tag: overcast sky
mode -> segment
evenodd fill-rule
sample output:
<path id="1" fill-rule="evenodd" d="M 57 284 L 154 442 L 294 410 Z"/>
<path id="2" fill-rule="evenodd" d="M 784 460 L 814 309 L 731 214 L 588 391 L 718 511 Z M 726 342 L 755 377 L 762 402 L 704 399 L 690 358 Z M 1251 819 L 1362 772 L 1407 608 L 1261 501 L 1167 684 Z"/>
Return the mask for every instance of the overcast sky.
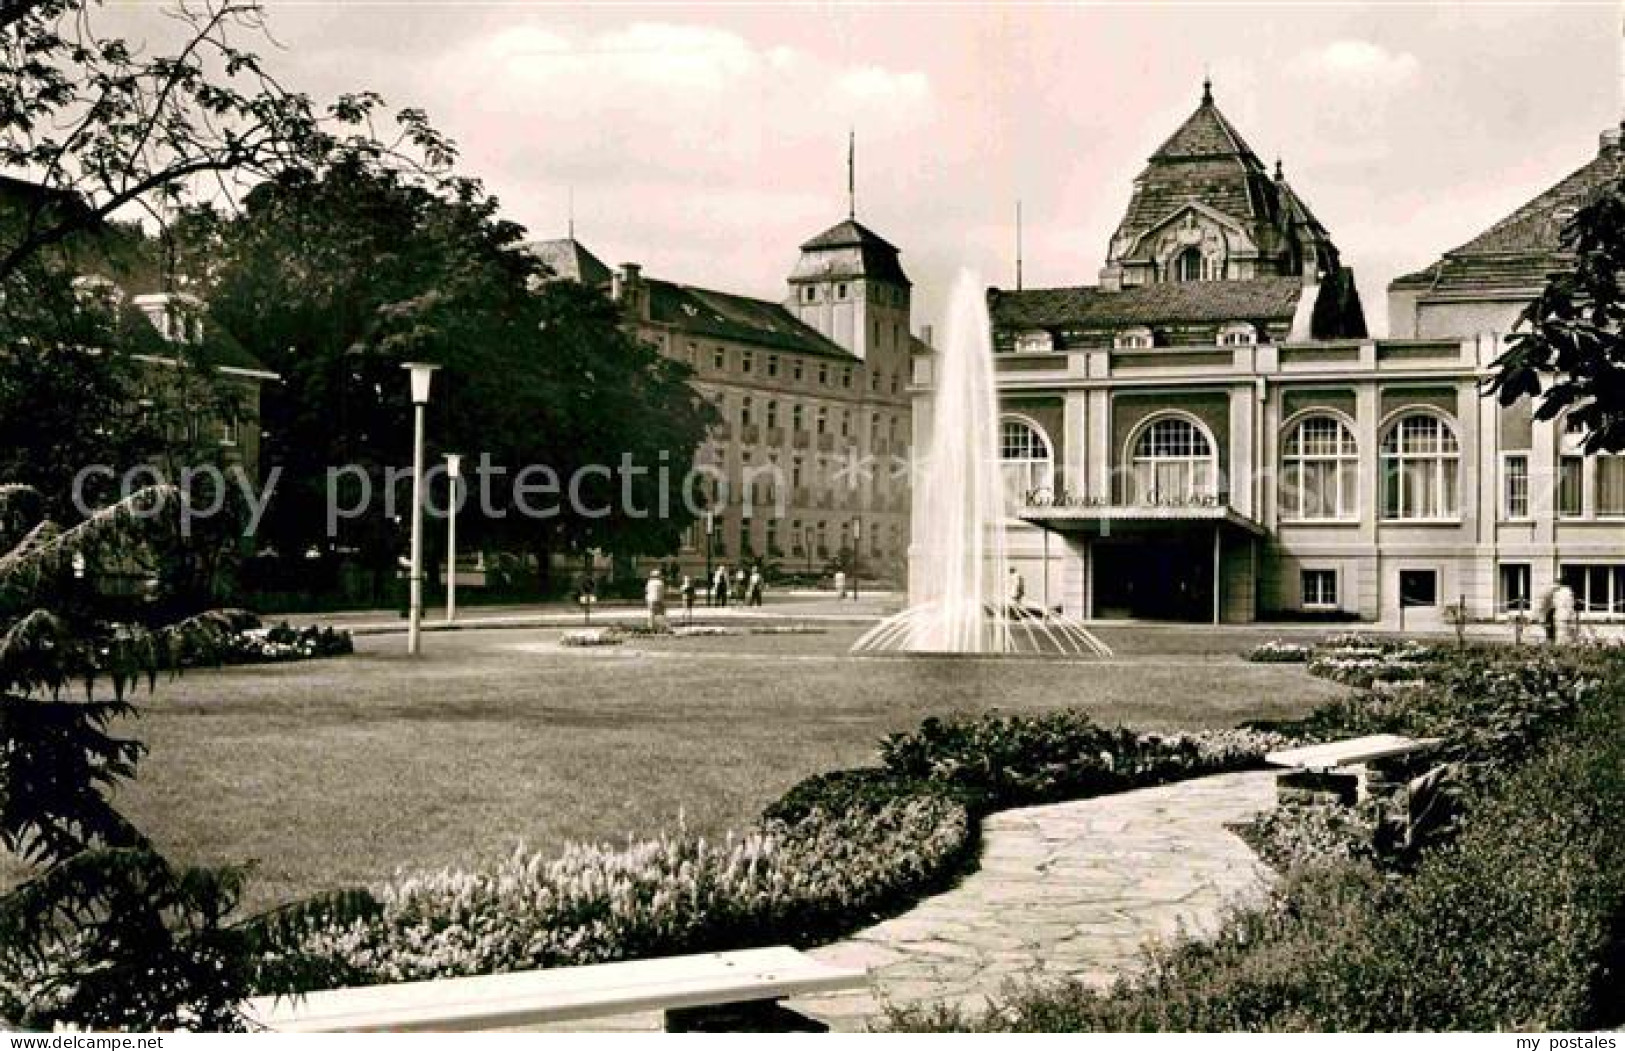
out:
<path id="1" fill-rule="evenodd" d="M 636 260 L 655 276 L 779 299 L 799 243 L 845 216 L 846 132 L 857 130 L 858 218 L 899 246 L 916 288 L 915 326 L 936 321 L 956 268 L 972 266 L 992 285 L 1013 283 L 1014 201 L 1024 201 L 1027 287 L 1092 283 L 1143 161 L 1198 104 L 1203 70 L 1210 70 L 1219 106 L 1267 165 L 1282 156 L 1288 178 L 1327 227 L 1357 274 L 1374 332 L 1386 331 L 1385 284 L 1472 236 L 1594 155 L 1599 132 L 1622 116 L 1619 4 L 1342 6 L 1205 4 L 1073 7 L 677 6 L 558 7 L 526 3 L 271 3 L 272 29 L 285 48 L 272 61 L 285 80 L 319 97 L 364 87 L 381 91 L 392 105 L 419 105 L 461 144 L 465 164 L 537 238 L 563 235 L 572 187 L 578 237 L 610 265 Z"/>

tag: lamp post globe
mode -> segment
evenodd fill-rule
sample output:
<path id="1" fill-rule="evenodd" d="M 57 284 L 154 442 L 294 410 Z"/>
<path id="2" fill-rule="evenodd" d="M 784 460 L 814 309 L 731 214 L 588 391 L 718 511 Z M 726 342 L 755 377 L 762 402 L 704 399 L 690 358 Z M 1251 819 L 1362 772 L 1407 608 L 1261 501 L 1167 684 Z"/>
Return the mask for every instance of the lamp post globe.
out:
<path id="1" fill-rule="evenodd" d="M 415 656 L 421 653 L 423 542 L 425 411 L 429 399 L 433 374 L 439 367 L 433 364 L 410 362 L 402 365 L 410 373 L 410 393 L 414 408 L 413 463 L 413 497 L 410 559 L 408 652 Z"/>

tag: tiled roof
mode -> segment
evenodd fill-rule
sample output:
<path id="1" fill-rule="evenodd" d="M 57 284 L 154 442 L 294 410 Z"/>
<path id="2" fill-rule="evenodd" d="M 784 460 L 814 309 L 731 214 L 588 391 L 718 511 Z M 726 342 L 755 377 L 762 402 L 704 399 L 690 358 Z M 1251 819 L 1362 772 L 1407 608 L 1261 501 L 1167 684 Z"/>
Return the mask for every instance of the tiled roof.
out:
<path id="1" fill-rule="evenodd" d="M 1570 265 L 1570 258 L 1560 242 L 1565 223 L 1591 196 L 1625 176 L 1625 154 L 1616 135 L 1610 134 L 1596 157 L 1470 241 L 1450 251 L 1425 268 L 1396 279 L 1390 287 L 1450 291 L 1498 288 L 1532 288 L 1544 284 L 1549 275 Z"/>
<path id="2" fill-rule="evenodd" d="M 995 326 L 1014 328 L 1049 328 L 1068 324 L 1100 327 L 1195 322 L 1252 321 L 1291 321 L 1307 288 L 1298 277 L 1269 277 L 1246 281 L 1171 282 L 1125 288 L 1116 292 L 1093 286 L 1015 291 L 994 289 L 989 292 L 990 308 Z"/>
<path id="3" fill-rule="evenodd" d="M 1201 106 L 1162 145 L 1153 155 L 1152 161 L 1213 157 L 1250 157 L 1257 163 L 1252 150 L 1214 104 L 1211 93 L 1205 93 Z"/>
<path id="4" fill-rule="evenodd" d="M 905 286 L 912 285 L 901 267 L 898 249 L 874 232 L 852 218 L 839 223 L 801 245 L 801 256 L 791 276 L 791 281 L 866 278 L 888 281 Z"/>
<path id="5" fill-rule="evenodd" d="M 1118 235 L 1133 237 L 1155 227 L 1186 202 L 1196 200 L 1238 220 L 1273 220 L 1279 213 L 1276 187 L 1255 154 L 1205 93 L 1201 105 L 1153 155 L 1139 177 Z"/>
<path id="6" fill-rule="evenodd" d="M 652 321 L 673 326 L 681 331 L 702 337 L 722 338 L 851 362 L 859 359 L 800 320 L 778 303 L 660 280 L 646 278 Z"/>
<path id="7" fill-rule="evenodd" d="M 525 247 L 542 261 L 556 277 L 596 287 L 610 284 L 612 270 L 573 237 L 530 242 Z"/>
<path id="8" fill-rule="evenodd" d="M 896 253 L 898 249 L 876 233 L 850 217 L 800 245 L 803 251 L 825 248 L 845 247 L 851 245 L 872 245 L 882 247 Z"/>

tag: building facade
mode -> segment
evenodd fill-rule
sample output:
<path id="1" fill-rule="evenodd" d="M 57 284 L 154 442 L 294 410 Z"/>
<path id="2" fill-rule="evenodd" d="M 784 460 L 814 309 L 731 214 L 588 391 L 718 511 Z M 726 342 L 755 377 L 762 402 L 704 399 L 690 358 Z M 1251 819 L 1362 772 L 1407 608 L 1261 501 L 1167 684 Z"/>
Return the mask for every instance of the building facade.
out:
<path id="1" fill-rule="evenodd" d="M 1522 611 L 1560 574 L 1586 583 L 1578 592 L 1590 616 L 1625 615 L 1625 488 L 1614 458 L 1577 459 L 1557 427 L 1532 420 L 1527 403 L 1503 410 L 1478 390 L 1509 323 L 1480 332 L 1399 281 L 1395 293 L 1425 320 L 1396 339 L 1368 339 L 1354 283 L 1329 234 L 1279 171 L 1269 175 L 1205 90 L 1199 108 L 1154 155 L 1138 179 L 1096 285 L 1040 290 L 989 290 L 1012 558 L 1034 601 L 1077 617 L 1243 622 L 1264 618 L 1341 617 L 1438 627 L 1457 609 L 1478 619 Z M 931 358 L 916 359 L 916 427 L 928 426 Z M 1502 303 L 1521 305 L 1522 287 Z"/>
<path id="2" fill-rule="evenodd" d="M 717 409 L 721 418 L 697 454 L 697 465 L 715 482 L 706 487 L 712 510 L 688 534 L 676 559 L 686 573 L 716 565 L 767 564 L 786 572 L 820 573 L 836 560 L 866 576 L 896 577 L 903 571 L 908 541 L 909 502 L 906 471 L 894 469 L 893 457 L 906 458 L 911 432 L 908 384 L 911 357 L 919 343 L 911 332 L 911 283 L 902 268 L 898 249 L 851 217 L 804 243 L 780 303 L 648 276 L 634 263 L 612 270 L 571 238 L 532 246 L 559 276 L 607 285 L 638 337 L 694 370 L 693 384 Z"/>

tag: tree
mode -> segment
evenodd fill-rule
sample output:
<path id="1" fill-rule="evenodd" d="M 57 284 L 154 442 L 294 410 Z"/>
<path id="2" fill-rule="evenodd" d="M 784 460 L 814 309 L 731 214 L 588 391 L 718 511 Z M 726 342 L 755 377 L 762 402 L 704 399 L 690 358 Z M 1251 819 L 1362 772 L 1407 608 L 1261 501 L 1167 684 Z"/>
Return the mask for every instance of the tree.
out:
<path id="1" fill-rule="evenodd" d="M 181 0 L 166 10 L 178 45 L 161 50 L 105 33 L 96 0 L 42 0 L 0 30 L 0 169 L 29 179 L 36 187 L 14 236 L 0 246 L 0 284 L 30 258 L 135 208 L 158 220 L 190 190 L 232 201 L 257 182 L 342 147 L 378 159 L 430 171 L 448 166 L 455 152 L 416 109 L 396 114 L 397 138 L 385 144 L 372 137 L 372 123 L 382 101 L 371 93 L 345 94 L 324 109 L 279 83 L 248 44 L 265 39 L 264 7 L 253 0 Z"/>
<path id="2" fill-rule="evenodd" d="M 1577 211 L 1564 227 L 1561 245 L 1575 257 L 1572 267 L 1552 275 L 1538 297 L 1523 311 L 1506 350 L 1495 363 L 1485 388 L 1507 406 L 1526 396 L 1537 401 L 1537 418 L 1549 421 L 1564 413 L 1586 432 L 1586 452 L 1625 452 L 1625 280 L 1625 182 L 1607 187 Z"/>
<path id="3" fill-rule="evenodd" d="M 637 517 L 621 508 L 618 480 L 592 479 L 585 492 L 588 514 L 571 510 L 544 520 L 522 514 L 513 498 L 512 481 L 525 468 L 545 464 L 565 485 L 575 470 L 590 463 L 618 469 L 624 453 L 651 472 L 632 481 L 636 507 L 657 507 L 654 469 L 664 462 L 680 482 L 711 418 L 709 407 L 687 386 L 688 371 L 625 333 L 617 307 L 599 290 L 547 279 L 538 260 L 523 248 L 521 227 L 498 218 L 497 203 L 472 182 L 432 186 L 342 152 L 319 169 L 286 173 L 251 192 L 235 218 L 197 212 L 176 227 L 189 230 L 182 251 L 214 260 L 207 295 L 211 311 L 283 378 L 265 394 L 265 463 L 284 471 L 263 538 L 281 552 L 358 548 L 380 584 L 393 569 L 402 538 L 377 498 L 365 517 L 341 522 L 341 536 L 326 536 L 328 468 L 351 464 L 367 474 L 374 497 L 382 495 L 385 469 L 410 463 L 410 408 L 401 363 L 415 359 L 440 364 L 430 410 L 431 449 L 464 452 L 471 469 L 483 455 L 503 481 L 491 487 L 490 516 L 463 512 L 468 542 L 518 544 L 541 555 L 590 546 L 659 554 L 671 549 L 690 516 L 673 494 L 667 519 Z"/>
<path id="4" fill-rule="evenodd" d="M 34 875 L 0 896 L 0 1018 L 37 1029 L 66 1024 L 103 1029 L 237 1029 L 243 1026 L 238 1007 L 248 994 L 309 988 L 331 974 L 287 948 L 300 925 L 325 917 L 367 915 L 376 905 L 356 891 L 325 896 L 274 913 L 243 919 L 232 918 L 247 873 L 242 867 L 202 868 L 172 865 L 112 804 L 117 783 L 134 777 L 144 746 L 113 734 L 114 724 L 136 714 L 132 696 L 142 683 L 152 690 L 159 674 L 211 653 L 230 620 L 217 612 L 162 626 L 104 621 L 84 575 L 174 534 L 181 499 L 172 487 L 145 489 L 65 530 L 43 517 L 40 494 L 22 485 L 0 485 L 0 845 L 37 866 Z"/>

